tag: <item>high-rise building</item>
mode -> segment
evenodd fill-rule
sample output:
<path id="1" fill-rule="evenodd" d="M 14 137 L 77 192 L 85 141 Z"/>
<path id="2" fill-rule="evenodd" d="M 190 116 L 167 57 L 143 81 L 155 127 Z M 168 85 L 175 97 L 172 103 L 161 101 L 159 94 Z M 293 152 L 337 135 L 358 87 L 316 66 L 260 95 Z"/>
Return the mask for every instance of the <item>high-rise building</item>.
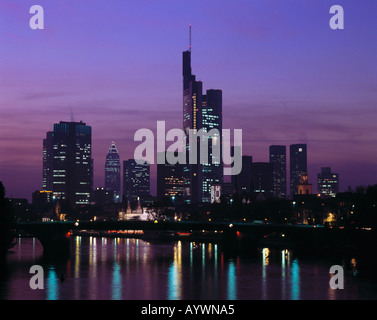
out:
<path id="1" fill-rule="evenodd" d="M 331 167 L 322 167 L 321 170 L 321 174 L 320 172 L 317 176 L 317 181 L 318 191 L 321 196 L 328 197 L 335 197 L 336 195 L 339 191 L 339 175 L 338 173 L 334 173 L 331 171 Z"/>
<path id="2" fill-rule="evenodd" d="M 273 164 L 266 162 L 253 162 L 251 168 L 251 174 L 253 191 L 256 196 L 263 199 L 267 199 L 273 197 L 273 190 L 274 192 L 273 183 Z"/>
<path id="3" fill-rule="evenodd" d="M 202 82 L 196 81 L 196 77 L 192 74 L 191 63 L 191 48 L 188 50 L 183 52 L 183 127 L 186 137 L 186 155 L 187 157 L 186 164 L 183 169 L 184 183 L 183 194 L 185 202 L 189 204 L 197 204 L 199 201 L 199 165 L 197 164 L 190 163 L 189 158 L 189 130 L 199 130 L 201 121 L 202 93 Z M 198 159 L 196 163 L 199 163 Z"/>
<path id="4" fill-rule="evenodd" d="M 131 159 L 123 161 L 123 194 L 126 200 L 126 201 L 133 202 L 138 201 L 138 199 L 142 202 L 144 198 L 149 196 L 150 192 L 150 164 L 146 162 L 142 164 L 137 163 L 134 159 Z"/>
<path id="5" fill-rule="evenodd" d="M 232 188 L 232 192 L 237 194 L 243 197 L 247 196 L 245 197 L 251 196 L 252 192 L 253 194 L 252 177 L 252 172 L 251 174 L 252 166 L 252 156 L 248 156 L 244 155 L 243 157 L 242 155 L 242 167 L 241 172 L 237 175 L 232 175 L 231 178 Z M 231 155 L 234 156 L 234 150 L 235 146 L 231 147 Z"/>
<path id="6" fill-rule="evenodd" d="M 120 202 L 120 165 L 119 154 L 114 141 L 113 141 L 106 156 L 105 167 L 105 189 L 113 191 L 114 197 L 114 202 Z"/>
<path id="7" fill-rule="evenodd" d="M 166 197 L 182 197 L 183 193 L 183 187 L 184 183 L 183 178 L 183 171 L 184 165 L 179 163 L 173 164 L 168 163 L 166 160 L 164 164 L 157 164 L 157 196 L 159 200 L 162 200 Z M 166 156 L 167 152 L 165 152 L 165 160 Z"/>
<path id="8" fill-rule="evenodd" d="M 274 193 L 274 197 L 284 199 L 286 196 L 286 182 L 287 184 L 286 177 L 286 146 L 280 145 L 271 145 L 269 148 L 269 157 L 270 161 L 273 165 L 273 177 Z"/>
<path id="9" fill-rule="evenodd" d="M 219 157 L 214 156 L 213 147 L 217 142 L 220 149 L 221 147 L 222 119 L 222 94 L 221 90 L 207 90 L 205 95 L 203 95 L 203 85 L 201 81 L 196 81 L 196 77 L 192 74 L 191 61 L 191 43 L 188 51 L 183 51 L 183 128 L 187 138 L 189 137 L 189 131 L 192 130 L 195 134 L 201 130 L 209 135 L 208 148 L 208 164 L 200 164 L 200 138 L 197 139 L 197 160 L 195 165 L 189 159 L 189 139 L 186 140 L 186 149 L 187 163 L 183 168 L 184 186 L 183 190 L 184 202 L 191 204 L 196 204 L 201 202 L 210 203 L 211 199 L 211 184 L 221 184 L 223 180 L 223 170 L 221 152 Z M 216 129 L 213 135 L 210 134 L 211 129 Z"/>
<path id="10" fill-rule="evenodd" d="M 53 167 L 53 132 L 50 131 L 46 133 L 46 137 L 43 141 L 43 175 L 42 190 L 45 191 L 52 191 L 53 189 L 53 173 L 52 175 Z"/>
<path id="11" fill-rule="evenodd" d="M 298 193 L 298 185 L 300 181 L 302 174 L 307 173 L 307 144 L 294 144 L 290 146 L 290 193 L 291 197 Z"/>
<path id="12" fill-rule="evenodd" d="M 55 124 L 52 132 L 47 132 L 46 137 L 43 142 L 43 189 L 52 191 L 54 199 L 68 202 L 71 205 L 82 205 L 89 204 L 91 199 L 93 180 L 93 163 L 91 155 L 92 145 L 92 136 L 91 127 L 82 122 L 62 122 Z"/>
<path id="13" fill-rule="evenodd" d="M 201 163 L 199 166 L 199 201 L 205 203 L 211 202 L 211 185 L 221 185 L 223 182 L 223 170 L 221 141 L 222 125 L 222 90 L 215 90 L 211 89 L 206 91 L 206 95 L 203 96 L 202 105 L 202 113 L 201 117 L 202 121 L 201 127 L 202 131 L 208 133 L 209 136 L 201 139 L 208 139 L 208 142 L 204 141 L 202 143 L 208 143 L 208 163 L 206 164 Z M 218 153 L 215 152 L 215 148 L 217 148 Z"/>

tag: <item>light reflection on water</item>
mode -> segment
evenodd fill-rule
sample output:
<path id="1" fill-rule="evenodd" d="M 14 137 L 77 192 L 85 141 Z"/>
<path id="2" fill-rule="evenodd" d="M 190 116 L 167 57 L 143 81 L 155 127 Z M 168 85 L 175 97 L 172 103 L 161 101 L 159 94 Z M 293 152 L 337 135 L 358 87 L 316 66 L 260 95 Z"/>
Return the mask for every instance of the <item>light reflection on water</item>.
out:
<path id="1" fill-rule="evenodd" d="M 314 259 L 307 260 L 296 257 L 292 251 L 286 250 L 261 249 L 254 258 L 237 257 L 231 258 L 224 257 L 220 245 L 211 243 L 176 242 L 172 243 L 150 243 L 137 239 L 82 237 L 73 237 L 71 244 L 71 256 L 65 260 L 49 260 L 43 257 L 40 243 L 37 239 L 20 238 L 12 253 L 8 254 L 8 275 L 0 280 L 0 299 L 111 299 L 115 300 L 150 299 L 178 300 L 183 299 L 293 299 L 377 299 L 376 284 L 353 276 L 357 268 L 357 261 L 353 258 L 349 260 L 352 270 L 345 280 L 345 290 L 334 290 L 329 287 L 329 268 L 336 262 Z M 45 290 L 31 290 L 29 286 L 30 275 L 28 271 L 33 264 L 43 265 L 45 272 Z"/>

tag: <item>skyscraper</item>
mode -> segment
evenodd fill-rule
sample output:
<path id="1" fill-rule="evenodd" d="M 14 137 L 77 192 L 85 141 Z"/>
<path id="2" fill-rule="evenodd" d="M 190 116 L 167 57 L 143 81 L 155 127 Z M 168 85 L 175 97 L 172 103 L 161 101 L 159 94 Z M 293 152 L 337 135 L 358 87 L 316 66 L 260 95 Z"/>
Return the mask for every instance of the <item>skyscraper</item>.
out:
<path id="1" fill-rule="evenodd" d="M 211 185 L 222 185 L 223 181 L 223 166 L 221 154 L 222 153 L 221 146 L 222 120 L 222 91 L 212 89 L 206 91 L 206 95 L 203 96 L 201 117 L 202 121 L 201 126 L 202 131 L 208 133 L 208 164 L 199 164 L 199 198 L 200 202 L 207 203 L 211 202 Z M 216 154 L 213 149 L 217 146 L 221 153 Z"/>
<path id="2" fill-rule="evenodd" d="M 53 175 L 52 173 L 53 169 L 53 132 L 50 131 L 46 133 L 46 137 L 43 141 L 43 175 L 42 190 L 45 191 L 52 191 L 53 189 L 53 179 L 52 181 Z"/>
<path id="3" fill-rule="evenodd" d="M 192 74 L 191 63 L 191 48 L 188 50 L 183 52 L 183 127 L 186 137 L 186 155 L 187 157 L 186 164 L 183 169 L 184 183 L 183 193 L 185 202 L 189 204 L 197 204 L 199 201 L 199 165 L 190 163 L 188 159 L 189 155 L 189 130 L 191 129 L 196 131 L 200 129 L 202 100 L 202 82 L 196 81 L 196 77 Z"/>
<path id="4" fill-rule="evenodd" d="M 321 170 L 321 174 L 320 172 L 317 176 L 317 181 L 318 191 L 321 196 L 328 197 L 335 197 L 336 195 L 339 191 L 339 175 L 338 173 L 334 173 L 331 171 L 331 167 L 322 167 Z"/>
<path id="5" fill-rule="evenodd" d="M 82 122 L 62 122 L 55 124 L 52 132 L 47 132 L 46 137 L 43 142 L 43 186 L 44 190 L 52 189 L 54 199 L 58 199 L 67 202 L 71 205 L 78 205 L 89 204 L 91 199 L 93 180 L 93 166 L 91 154 L 92 143 L 91 142 L 91 127 Z"/>
<path id="6" fill-rule="evenodd" d="M 248 197 L 249 195 L 250 197 L 253 192 L 252 179 L 252 172 L 251 174 L 252 166 L 252 156 L 248 156 L 244 155 L 243 157 L 242 155 L 242 167 L 241 172 L 237 175 L 231 175 L 232 192 L 238 194 L 243 197 L 244 196 Z M 233 146 L 231 148 L 231 153 L 233 157 L 234 155 L 234 148 L 237 148 Z"/>
<path id="7" fill-rule="evenodd" d="M 135 202 L 139 199 L 141 201 L 150 194 L 150 167 L 149 163 L 139 164 L 133 159 L 123 161 L 123 194 L 126 200 L 126 201 Z"/>
<path id="8" fill-rule="evenodd" d="M 168 163 L 166 160 L 164 164 L 157 164 L 157 196 L 159 200 L 163 200 L 164 197 L 182 197 L 183 193 L 183 169 L 184 165 L 179 163 L 173 164 Z M 166 152 L 165 155 L 166 158 Z"/>
<path id="9" fill-rule="evenodd" d="M 113 141 L 106 156 L 105 167 L 105 188 L 114 192 L 114 202 L 120 202 L 120 163 L 118 151 L 116 147 L 115 142 Z"/>
<path id="10" fill-rule="evenodd" d="M 290 146 L 290 195 L 292 196 L 298 193 L 298 185 L 300 181 L 302 174 L 307 173 L 307 144 L 294 144 Z"/>
<path id="11" fill-rule="evenodd" d="M 271 145 L 269 148 L 269 157 L 270 161 L 273 165 L 273 177 L 274 193 L 274 197 L 284 199 L 286 196 L 286 146 L 280 145 Z"/>
<path id="12" fill-rule="evenodd" d="M 273 195 L 273 164 L 266 162 L 254 162 L 251 167 L 251 171 L 252 185 L 254 194 L 258 197 L 262 197 L 264 199 L 271 198 Z"/>
<path id="13" fill-rule="evenodd" d="M 191 161 L 186 160 L 186 164 L 183 168 L 184 186 L 183 191 L 185 203 L 196 204 L 201 202 L 210 203 L 211 199 L 211 185 L 216 184 L 222 184 L 223 180 L 223 168 L 221 155 L 216 157 L 213 152 L 215 144 L 221 149 L 222 117 L 222 91 L 212 89 L 206 91 L 206 95 L 203 95 L 203 85 L 201 81 L 196 81 L 196 77 L 192 74 L 191 63 L 191 25 L 190 27 L 190 43 L 189 50 L 183 52 L 183 126 L 186 137 L 189 137 L 189 132 L 191 129 L 195 133 L 201 132 L 208 134 L 208 163 L 206 164 L 200 163 L 200 139 L 207 139 L 198 137 L 196 142 L 198 151 L 196 164 L 188 163 Z M 189 158 L 189 141 L 187 138 L 186 143 L 186 154 Z"/>

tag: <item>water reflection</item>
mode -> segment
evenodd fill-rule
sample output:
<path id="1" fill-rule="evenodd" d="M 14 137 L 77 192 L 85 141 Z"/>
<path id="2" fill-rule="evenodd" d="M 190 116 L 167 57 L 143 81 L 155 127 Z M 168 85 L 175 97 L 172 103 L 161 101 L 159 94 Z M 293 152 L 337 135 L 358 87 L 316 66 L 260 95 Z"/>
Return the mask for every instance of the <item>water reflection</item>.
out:
<path id="1" fill-rule="evenodd" d="M 46 299 L 49 300 L 57 300 L 58 298 L 58 287 L 57 289 L 58 283 L 58 277 L 55 268 L 52 266 L 50 266 L 47 271 L 46 280 L 46 286 L 45 284 L 46 290 Z"/>
<path id="2" fill-rule="evenodd" d="M 291 299 L 294 300 L 299 300 L 300 298 L 300 271 L 299 264 L 297 259 L 294 259 L 292 262 L 291 273 Z"/>
<path id="3" fill-rule="evenodd" d="M 179 240 L 174 246 L 174 258 L 169 268 L 168 281 L 168 300 L 180 300 L 182 297 L 182 244 Z"/>
<path id="4" fill-rule="evenodd" d="M 367 283 L 360 286 L 357 276 L 357 262 L 355 258 L 335 263 L 325 263 L 314 260 L 306 261 L 293 255 L 292 251 L 284 250 L 261 249 L 256 257 L 229 259 L 224 256 L 220 245 L 212 243 L 177 242 L 173 243 L 148 243 L 138 239 L 73 237 L 71 244 L 71 256 L 65 261 L 52 261 L 44 259 L 41 244 L 35 239 L 19 239 L 13 255 L 9 255 L 9 269 L 12 273 L 6 278 L 7 283 L 1 283 L 0 299 L 114 299 L 169 299 L 173 300 L 186 299 L 342 299 L 357 299 L 362 295 L 377 299 L 377 287 Z M 334 264 L 349 266 L 347 290 L 332 290 L 329 286 L 329 267 Z M 32 264 L 41 264 L 45 271 L 45 291 L 37 291 L 29 289 L 28 282 L 30 278 L 26 276 Z M 60 274 L 65 275 L 65 281 L 60 281 Z"/>
<path id="5" fill-rule="evenodd" d="M 235 261 L 229 261 L 228 266 L 228 293 L 227 298 L 230 300 L 236 300 L 237 298 L 237 282 L 236 269 L 236 265 Z"/>

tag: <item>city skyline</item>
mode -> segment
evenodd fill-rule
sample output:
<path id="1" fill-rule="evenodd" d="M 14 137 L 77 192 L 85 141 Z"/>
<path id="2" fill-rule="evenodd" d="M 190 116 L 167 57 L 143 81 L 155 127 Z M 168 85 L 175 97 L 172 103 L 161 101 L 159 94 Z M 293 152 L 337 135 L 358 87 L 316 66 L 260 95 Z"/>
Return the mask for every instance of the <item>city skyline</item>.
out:
<path id="1" fill-rule="evenodd" d="M 340 175 L 340 192 L 351 186 L 374 184 L 377 178 L 375 137 L 369 133 L 376 131 L 376 67 L 374 60 L 377 50 L 376 22 L 372 14 L 377 11 L 377 3 L 370 1 L 356 4 L 351 1 L 339 1 L 344 6 L 346 17 L 345 30 L 335 31 L 329 28 L 329 4 L 318 4 L 314 0 L 296 4 L 297 11 L 293 12 L 289 6 L 269 1 L 258 5 L 240 1 L 215 7 L 213 1 L 200 2 L 201 13 L 194 15 L 196 0 L 185 12 L 184 5 L 168 1 L 158 4 L 115 4 L 104 9 L 98 1 L 90 2 L 93 7 L 102 9 L 104 24 L 95 24 L 97 11 L 89 12 L 84 4 L 68 1 L 63 4 L 56 2 L 43 2 L 46 12 L 46 30 L 36 31 L 28 30 L 28 1 L 4 1 L 0 6 L 7 31 L 0 33 L 0 41 L 5 44 L 0 60 L 2 90 L 0 104 L 0 180 L 4 183 L 8 197 L 30 198 L 33 191 L 42 189 L 42 140 L 53 124 L 60 121 L 81 120 L 93 128 L 94 188 L 103 185 L 105 158 L 109 143 L 115 141 L 123 160 L 132 158 L 135 145 L 133 135 L 136 130 L 144 127 L 153 129 L 157 120 L 165 120 L 168 127 L 179 127 L 182 122 L 181 52 L 188 48 L 188 25 L 193 25 L 193 39 L 192 44 L 194 73 L 204 84 L 203 91 L 216 88 L 223 89 L 223 128 L 243 129 L 243 154 L 252 156 L 255 162 L 268 162 L 270 145 L 307 144 L 309 181 L 316 187 L 316 178 L 322 167 L 330 167 Z M 151 168 L 152 187 L 156 180 L 156 166 Z M 25 45 L 31 48 L 25 56 Z M 88 29 L 82 28 L 85 23 L 89 25 Z"/>

